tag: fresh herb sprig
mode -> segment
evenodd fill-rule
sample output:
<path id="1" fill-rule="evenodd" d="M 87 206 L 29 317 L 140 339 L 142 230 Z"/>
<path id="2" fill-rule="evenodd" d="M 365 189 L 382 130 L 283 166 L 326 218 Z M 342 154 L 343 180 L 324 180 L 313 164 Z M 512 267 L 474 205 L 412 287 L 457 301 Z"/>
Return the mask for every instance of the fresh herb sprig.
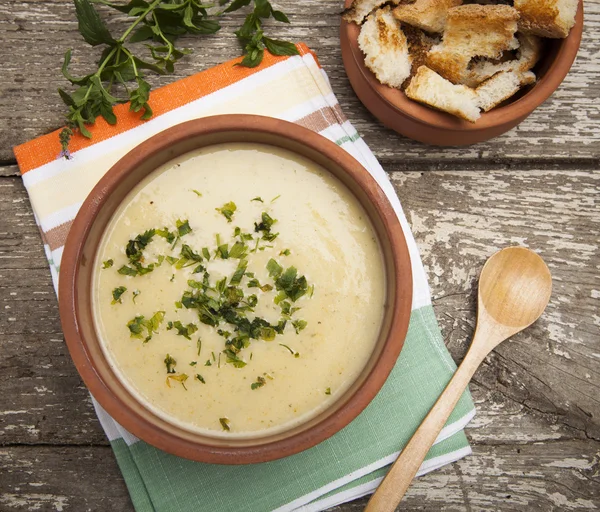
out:
<path id="1" fill-rule="evenodd" d="M 153 114 L 149 101 L 151 86 L 145 79 L 145 72 L 161 74 L 172 73 L 176 62 L 192 50 L 177 46 L 177 38 L 187 34 L 214 34 L 221 28 L 218 19 L 220 15 L 238 10 L 253 3 L 254 7 L 236 34 L 244 49 L 245 56 L 240 65 L 250 67 L 258 66 L 263 58 L 265 48 L 275 55 L 294 55 L 299 52 L 292 43 L 271 39 L 265 36 L 262 27 L 263 20 L 273 17 L 277 21 L 289 23 L 287 16 L 282 12 L 274 9 L 268 0 L 218 0 L 218 5 L 226 8 L 212 16 L 207 11 L 216 4 L 204 3 L 200 0 L 130 0 L 126 3 L 114 3 L 108 0 L 74 0 L 79 30 L 85 41 L 92 46 L 104 46 L 95 72 L 83 76 L 73 76 L 69 70 L 73 50 L 66 51 L 61 73 L 76 88 L 71 94 L 59 88 L 59 95 L 68 108 L 66 127 L 60 132 L 59 139 L 62 149 L 61 155 L 69 159 L 69 143 L 76 130 L 89 139 L 92 135 L 87 126 L 93 124 L 100 115 L 112 126 L 118 121 L 112 107 L 130 101 L 130 111 L 141 113 L 141 120 L 149 119 Z M 93 3 L 99 3 L 127 14 L 132 21 L 125 31 L 117 38 L 113 35 L 95 8 Z M 140 54 L 132 44 L 144 41 L 147 54 Z"/>

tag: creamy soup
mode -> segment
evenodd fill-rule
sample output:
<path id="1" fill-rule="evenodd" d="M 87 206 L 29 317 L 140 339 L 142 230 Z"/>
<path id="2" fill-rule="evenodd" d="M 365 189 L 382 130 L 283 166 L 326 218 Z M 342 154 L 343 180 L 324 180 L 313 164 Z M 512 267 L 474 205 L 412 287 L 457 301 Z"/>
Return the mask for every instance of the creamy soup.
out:
<path id="1" fill-rule="evenodd" d="M 315 163 L 270 145 L 240 144 L 216 145 L 184 155 L 153 172 L 131 192 L 109 223 L 96 256 L 93 286 L 95 326 L 106 356 L 120 379 L 145 405 L 166 420 L 193 431 L 220 436 L 261 436 L 290 428 L 313 417 L 334 402 L 356 379 L 372 353 L 382 323 L 385 295 L 384 268 L 377 237 L 362 207 L 346 187 Z"/>

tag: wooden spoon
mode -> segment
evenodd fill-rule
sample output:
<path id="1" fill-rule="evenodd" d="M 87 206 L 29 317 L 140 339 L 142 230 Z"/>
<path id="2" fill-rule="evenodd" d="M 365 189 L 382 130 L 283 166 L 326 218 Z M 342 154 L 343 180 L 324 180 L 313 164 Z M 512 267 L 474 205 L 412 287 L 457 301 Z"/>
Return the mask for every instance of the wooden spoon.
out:
<path id="1" fill-rule="evenodd" d="M 462 363 L 441 395 L 367 504 L 366 512 L 392 512 L 401 500 L 431 447 L 467 386 L 471 378 L 483 360 L 498 344 L 529 326 L 540 317 L 550 299 L 552 283 L 549 270 L 540 256 L 526 248 L 510 247 L 497 252 L 484 265 L 479 279 L 477 325 L 471 346 Z"/>

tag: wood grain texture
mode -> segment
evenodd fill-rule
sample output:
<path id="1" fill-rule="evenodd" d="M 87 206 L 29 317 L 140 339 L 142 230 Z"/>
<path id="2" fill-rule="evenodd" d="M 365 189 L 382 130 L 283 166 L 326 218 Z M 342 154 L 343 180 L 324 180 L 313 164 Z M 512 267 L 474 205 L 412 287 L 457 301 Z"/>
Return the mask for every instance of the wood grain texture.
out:
<path id="1" fill-rule="evenodd" d="M 485 360 L 470 387 L 479 412 L 467 430 L 475 455 L 417 480 L 404 500 L 402 510 L 436 511 L 523 510 L 600 510 L 600 247 L 600 84 L 598 80 L 600 45 L 600 2 L 587 2 L 584 38 L 577 62 L 559 90 L 520 127 L 493 141 L 462 149 L 425 147 L 381 127 L 357 100 L 344 74 L 338 43 L 338 17 L 341 1 L 279 0 L 276 4 L 291 15 L 291 27 L 277 27 L 273 35 L 304 41 L 316 50 L 344 110 L 390 174 L 416 238 L 431 285 L 435 310 L 448 348 L 458 363 L 463 358 L 474 330 L 477 275 L 487 257 L 504 246 L 523 244 L 542 254 L 553 274 L 554 294 L 545 315 L 534 325 L 501 346 Z M 128 511 L 133 509 L 109 445 L 96 419 L 89 396 L 71 362 L 62 337 L 54 291 L 33 214 L 12 155 L 11 147 L 60 126 L 64 110 L 55 89 L 65 85 L 59 74 L 63 50 L 75 48 L 74 71 L 85 72 L 95 58 L 80 41 L 70 0 L 0 0 L 0 43 L 12 49 L 4 55 L 0 85 L 0 510 Z M 184 41 L 195 53 L 182 61 L 175 75 L 152 79 L 154 85 L 162 85 L 238 55 L 234 32 L 244 14 L 229 17 L 219 35 Z M 334 508 L 336 512 L 362 511 L 366 499 Z M 111 27 L 119 27 L 123 19 L 112 16 Z"/>
<path id="2" fill-rule="evenodd" d="M 503 246 L 520 243 L 539 249 L 553 272 L 555 292 L 546 314 L 531 329 L 500 346 L 484 363 L 471 387 L 479 414 L 467 429 L 475 455 L 416 481 L 403 501 L 403 510 L 587 510 L 600 507 L 600 407 L 597 402 L 600 370 L 600 345 L 597 303 L 600 225 L 600 171 L 517 171 L 500 168 L 459 170 L 405 171 L 405 164 L 387 164 L 388 169 L 414 231 L 431 283 L 435 309 L 448 347 L 456 360 L 461 361 L 473 333 L 475 313 L 475 287 L 480 267 L 488 256 Z M 13 467 L 26 464 L 30 473 L 13 470 L 9 479 L 0 478 L 0 510 L 26 510 L 40 501 L 42 510 L 51 510 L 59 497 L 64 511 L 103 510 L 106 502 L 117 510 L 127 510 L 129 500 L 104 436 L 98 424 L 87 393 L 71 363 L 62 339 L 56 303 L 39 237 L 21 180 L 16 177 L 0 177 L 0 308 L 6 314 L 0 315 L 0 441 Z M 365 499 L 333 509 L 341 512 L 363 510 Z M 94 489 L 82 506 L 81 480 Z M 43 492 L 27 488 L 28 482 L 44 484 Z M 81 482 L 63 476 L 77 473 Z M 104 488 L 108 501 L 101 501 Z"/>
<path id="3" fill-rule="evenodd" d="M 586 1 L 584 37 L 577 60 L 563 84 L 548 101 L 516 129 L 492 141 L 464 148 L 433 148 L 408 140 L 380 126 L 358 101 L 346 78 L 341 59 L 338 34 L 342 2 L 327 0 L 281 0 L 277 4 L 290 15 L 291 26 L 266 26 L 278 37 L 305 42 L 316 51 L 344 111 L 379 158 L 409 158 L 426 161 L 434 161 L 442 157 L 447 160 L 515 158 L 520 159 L 537 158 L 545 160 L 599 157 L 596 148 L 600 140 L 598 125 L 600 118 L 600 103 L 591 99 L 600 97 L 600 83 L 593 79 L 599 69 L 597 56 L 600 49 L 600 3 Z M 18 0 L 0 0 L 0 36 L 12 50 L 6 54 L 0 81 L 0 141 L 0 162 L 7 164 L 13 162 L 11 147 L 61 126 L 65 108 L 55 90 L 68 85 L 60 73 L 63 53 L 70 48 L 74 48 L 73 66 L 75 72 L 85 74 L 100 53 L 85 46 L 77 30 L 72 3 L 65 0 Z M 200 38 L 187 37 L 183 44 L 195 52 L 180 62 L 174 75 L 151 78 L 152 85 L 163 85 L 237 56 L 240 50 L 232 32 L 241 24 L 243 13 L 237 12 L 224 19 L 222 30 L 217 35 Z M 121 32 L 122 18 L 109 15 L 115 33 Z"/>

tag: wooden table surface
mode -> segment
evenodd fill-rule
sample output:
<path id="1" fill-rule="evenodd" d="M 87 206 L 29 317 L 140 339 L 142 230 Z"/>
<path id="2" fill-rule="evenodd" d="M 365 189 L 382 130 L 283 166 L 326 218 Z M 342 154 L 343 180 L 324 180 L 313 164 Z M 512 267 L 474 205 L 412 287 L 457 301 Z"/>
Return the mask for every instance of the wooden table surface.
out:
<path id="1" fill-rule="evenodd" d="M 554 293 L 542 320 L 489 355 L 470 387 L 477 406 L 477 415 L 467 429 L 474 455 L 417 480 L 409 491 L 401 510 L 473 511 L 478 510 L 592 510 L 600 508 L 600 99 L 600 3 L 587 2 L 584 36 L 578 58 L 566 80 L 553 96 L 516 129 L 492 141 L 463 148 L 426 147 L 383 128 L 358 101 L 347 80 L 341 60 L 338 36 L 340 2 L 327 0 L 277 0 L 277 5 L 290 15 L 292 26 L 272 28 L 277 36 L 304 41 L 316 51 L 342 107 L 389 174 L 407 214 L 429 276 L 435 310 L 447 346 L 458 363 L 464 356 L 475 322 L 475 289 L 478 273 L 485 259 L 501 247 L 518 244 L 533 248 L 543 256 L 553 273 Z M 62 125 L 64 108 L 55 90 L 66 85 L 60 74 L 61 58 L 67 48 L 76 48 L 75 70 L 87 70 L 93 55 L 79 37 L 72 2 L 65 0 L 0 0 L 0 40 L 2 51 L 0 79 L 0 395 L 0 511 L 40 510 L 77 511 L 133 510 L 110 447 L 96 419 L 89 396 L 69 358 L 62 337 L 56 301 L 43 248 L 11 148 Z M 242 13 L 228 17 L 219 35 L 184 40 L 194 53 L 180 62 L 174 75 L 153 79 L 153 85 L 165 84 L 236 56 L 239 51 L 233 32 L 241 22 Z M 365 499 L 333 509 L 339 511 L 362 510 Z M 123 21 L 110 16 L 114 27 Z"/>

